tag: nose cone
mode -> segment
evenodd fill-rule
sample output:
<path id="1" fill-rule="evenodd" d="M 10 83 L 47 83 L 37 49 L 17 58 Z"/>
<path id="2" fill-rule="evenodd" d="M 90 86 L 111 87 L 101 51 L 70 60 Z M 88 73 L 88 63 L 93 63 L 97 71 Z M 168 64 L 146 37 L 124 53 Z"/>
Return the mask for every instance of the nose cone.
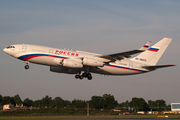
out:
<path id="1" fill-rule="evenodd" d="M 4 48 L 3 51 L 6 52 L 7 50 L 7 48 Z"/>
<path id="2" fill-rule="evenodd" d="M 8 54 L 10 54 L 11 53 L 10 49 L 4 48 L 3 51 Z"/>

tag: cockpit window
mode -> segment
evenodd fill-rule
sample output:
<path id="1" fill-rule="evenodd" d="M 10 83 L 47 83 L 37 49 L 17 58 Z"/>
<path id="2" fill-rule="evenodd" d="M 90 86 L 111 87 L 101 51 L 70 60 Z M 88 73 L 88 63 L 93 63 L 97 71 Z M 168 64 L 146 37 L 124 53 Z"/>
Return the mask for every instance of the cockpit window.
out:
<path id="1" fill-rule="evenodd" d="M 12 48 L 16 48 L 13 46 L 8 46 L 7 49 Z"/>

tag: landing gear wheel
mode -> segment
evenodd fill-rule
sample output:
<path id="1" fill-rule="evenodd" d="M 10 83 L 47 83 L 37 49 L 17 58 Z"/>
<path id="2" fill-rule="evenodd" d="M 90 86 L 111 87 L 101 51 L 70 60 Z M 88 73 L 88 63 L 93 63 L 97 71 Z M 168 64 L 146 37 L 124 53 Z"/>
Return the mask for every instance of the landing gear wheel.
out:
<path id="1" fill-rule="evenodd" d="M 86 78 L 88 74 L 87 73 L 83 73 L 82 76 Z"/>
<path id="2" fill-rule="evenodd" d="M 76 75 L 75 76 L 76 79 L 78 79 L 82 80 L 84 78 L 88 78 L 86 79 L 91 80 L 92 79 L 92 75 L 90 73 L 84 72 L 81 76 L 80 73 Z"/>
<path id="3" fill-rule="evenodd" d="M 81 76 L 78 78 L 82 79 L 85 77 Z"/>
<path id="4" fill-rule="evenodd" d="M 29 65 L 25 65 L 25 68 L 26 70 L 29 69 Z"/>
<path id="5" fill-rule="evenodd" d="M 75 78 L 78 79 L 80 78 L 80 75 L 75 75 Z"/>
<path id="6" fill-rule="evenodd" d="M 93 79 L 92 78 L 91 74 L 89 73 L 88 72 L 87 79 L 89 80 Z"/>
<path id="7" fill-rule="evenodd" d="M 87 78 L 89 79 L 87 80 L 91 80 L 92 78 L 92 76 L 91 76 Z"/>
<path id="8" fill-rule="evenodd" d="M 88 73 L 87 75 L 88 79 L 90 77 L 92 77 L 90 73 Z"/>

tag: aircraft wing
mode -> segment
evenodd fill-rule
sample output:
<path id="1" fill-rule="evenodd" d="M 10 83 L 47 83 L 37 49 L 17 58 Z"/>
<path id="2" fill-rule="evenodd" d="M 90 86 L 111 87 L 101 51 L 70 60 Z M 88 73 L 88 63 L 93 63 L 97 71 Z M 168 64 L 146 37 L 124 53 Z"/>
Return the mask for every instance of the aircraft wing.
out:
<path id="1" fill-rule="evenodd" d="M 151 41 L 149 41 L 149 42 L 139 49 L 128 51 L 120 53 L 111 54 L 107 55 L 99 56 L 100 58 L 104 58 L 110 60 L 112 62 L 116 61 L 117 60 L 121 60 L 122 59 L 131 57 L 131 55 L 136 54 L 142 52 L 143 52 L 148 49 L 151 43 Z"/>
<path id="2" fill-rule="evenodd" d="M 122 59 L 132 57 L 130 55 L 136 54 L 144 51 L 145 50 L 131 50 L 133 51 L 129 51 L 120 53 L 111 54 L 109 55 L 100 56 L 98 57 L 108 59 L 112 62 L 113 62 L 117 60 L 121 60 Z"/>
<path id="3" fill-rule="evenodd" d="M 170 64 L 168 65 L 162 65 L 150 66 L 143 66 L 141 67 L 149 70 L 155 70 L 160 68 L 169 67 L 175 66 L 177 65 Z"/>

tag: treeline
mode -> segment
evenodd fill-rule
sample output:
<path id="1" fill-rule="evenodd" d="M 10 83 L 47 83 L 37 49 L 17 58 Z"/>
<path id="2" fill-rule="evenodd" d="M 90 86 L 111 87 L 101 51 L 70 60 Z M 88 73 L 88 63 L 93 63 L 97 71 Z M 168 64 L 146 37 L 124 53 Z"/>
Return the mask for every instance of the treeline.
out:
<path id="1" fill-rule="evenodd" d="M 133 110 L 140 111 L 140 110 L 147 111 L 152 110 L 152 108 L 156 108 L 159 111 L 161 111 L 169 108 L 169 106 L 167 106 L 165 101 L 163 100 L 155 100 L 157 101 L 148 100 L 148 102 L 147 102 L 142 98 L 138 98 L 134 97 L 131 101 L 121 102 L 123 103 L 118 103 L 115 99 L 113 95 L 109 94 L 105 94 L 102 96 L 92 96 L 90 100 L 87 101 L 83 100 L 75 99 L 71 101 L 67 100 L 64 100 L 60 97 L 56 97 L 53 99 L 47 95 L 48 96 L 46 96 L 40 100 L 36 100 L 34 101 L 28 98 L 26 98 L 23 102 L 21 99 L 19 95 L 18 94 L 13 97 L 8 96 L 4 96 L 0 95 L 0 106 L 11 103 L 11 104 L 15 105 L 14 106 L 23 104 L 25 106 L 29 107 L 31 106 L 41 108 L 74 108 L 72 109 L 83 108 L 81 109 L 87 108 L 87 103 L 89 103 L 89 107 L 90 109 L 99 110 L 103 109 L 104 110 L 108 110 L 116 108 L 126 108 L 130 111 L 135 111 Z"/>

